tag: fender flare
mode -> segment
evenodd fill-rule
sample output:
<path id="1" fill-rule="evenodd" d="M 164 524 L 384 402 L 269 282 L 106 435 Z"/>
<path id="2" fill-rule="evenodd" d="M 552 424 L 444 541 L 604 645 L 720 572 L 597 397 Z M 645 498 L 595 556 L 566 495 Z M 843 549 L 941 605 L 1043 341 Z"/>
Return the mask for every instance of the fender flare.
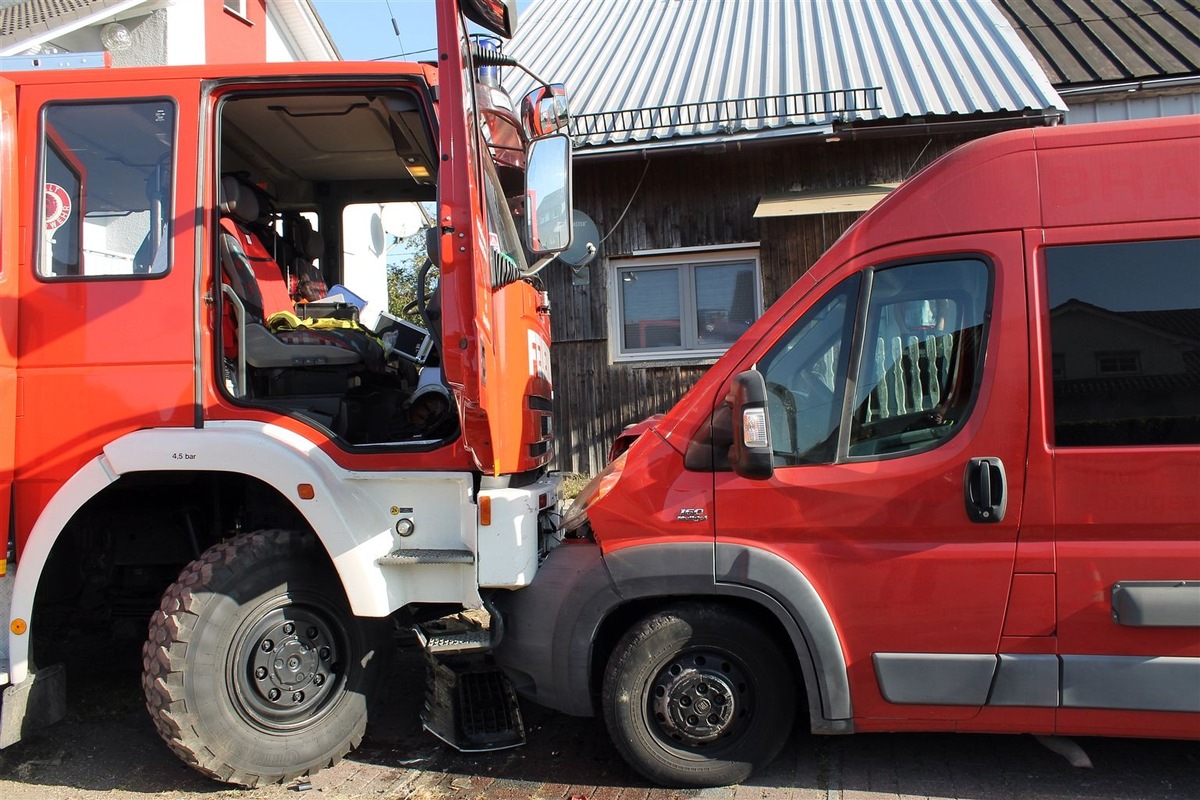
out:
<path id="1" fill-rule="evenodd" d="M 239 421 L 214 421 L 201 428 L 148 429 L 129 433 L 106 445 L 102 454 L 87 463 L 58 489 L 34 524 L 15 572 L 10 619 L 31 620 L 34 596 L 47 559 L 64 528 L 85 503 L 125 474 L 150 471 L 185 471 L 228 472 L 256 478 L 288 498 L 313 529 L 335 567 L 355 615 L 382 617 L 393 611 L 386 580 L 374 561 L 393 548 L 392 521 L 370 491 L 370 482 L 396 478 L 394 473 L 360 473 L 344 470 L 314 444 L 297 433 L 270 424 Z M 29 675 L 30 626 L 21 636 L 9 631 L 10 681 L 17 684 Z M 427 477 L 460 480 L 469 485 L 466 474 L 405 473 L 405 477 Z M 313 486 L 314 499 L 300 500 L 297 488 L 300 483 Z"/>
<path id="2" fill-rule="evenodd" d="M 752 546 L 717 543 L 714 551 L 710 543 L 682 544 L 627 547 L 604 556 L 617 591 L 625 601 L 681 593 L 678 589 L 700 588 L 696 576 L 682 576 L 679 571 L 700 561 L 708 566 L 709 593 L 750 600 L 771 614 L 787 632 L 803 674 L 813 733 L 848 733 L 853 717 L 847 668 L 838 632 L 825 604 L 806 576 L 794 565 L 774 553 Z M 689 549 L 698 549 L 702 560 L 684 555 Z"/>
<path id="3" fill-rule="evenodd" d="M 606 619 L 623 605 L 641 600 L 667 600 L 677 597 L 734 597 L 752 602 L 775 618 L 786 631 L 802 671 L 813 733 L 852 733 L 853 727 L 848 675 L 840 639 L 829 612 L 813 586 L 797 568 L 779 556 L 757 548 L 701 542 L 638 545 L 606 553 L 593 543 L 564 543 L 550 553 L 531 586 L 495 597 L 507 631 L 494 654 L 519 692 L 541 704 L 572 715 L 591 716 L 591 666 L 595 639 Z"/>

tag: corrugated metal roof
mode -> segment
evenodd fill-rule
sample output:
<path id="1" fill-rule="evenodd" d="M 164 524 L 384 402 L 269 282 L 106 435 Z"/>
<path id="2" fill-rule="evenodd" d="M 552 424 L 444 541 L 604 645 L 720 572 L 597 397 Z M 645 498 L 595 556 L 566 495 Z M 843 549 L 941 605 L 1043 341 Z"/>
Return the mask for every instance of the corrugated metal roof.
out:
<path id="1" fill-rule="evenodd" d="M 1034 111 L 1066 108 L 1033 57 L 991 0 L 534 0 L 507 51 L 544 78 L 568 85 L 578 145 L 615 146 L 681 137 L 756 137 L 828 130 L 835 122 Z M 517 95 L 533 86 L 529 78 L 509 68 L 504 81 Z"/>
<path id="2" fill-rule="evenodd" d="M 1061 87 L 1200 75 L 1200 5 L 1194 0 L 996 0 L 1033 52 L 1055 85 Z"/>

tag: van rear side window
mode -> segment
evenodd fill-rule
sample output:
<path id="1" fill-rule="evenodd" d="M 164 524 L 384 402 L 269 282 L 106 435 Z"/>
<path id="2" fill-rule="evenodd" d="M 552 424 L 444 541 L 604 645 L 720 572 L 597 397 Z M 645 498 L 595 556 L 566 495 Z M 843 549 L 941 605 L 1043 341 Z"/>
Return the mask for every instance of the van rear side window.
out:
<path id="1" fill-rule="evenodd" d="M 1051 362 L 1053 366 L 1054 443 L 1059 446 L 1120 446 L 1200 444 L 1200 239 L 1171 240 L 1060 246 L 1044 250 L 1049 302 Z"/>
<path id="2" fill-rule="evenodd" d="M 43 279 L 161 275 L 168 270 L 175 108 L 168 100 L 118 103 L 58 104 L 46 107 L 42 122 L 42 213 L 37 275 Z"/>

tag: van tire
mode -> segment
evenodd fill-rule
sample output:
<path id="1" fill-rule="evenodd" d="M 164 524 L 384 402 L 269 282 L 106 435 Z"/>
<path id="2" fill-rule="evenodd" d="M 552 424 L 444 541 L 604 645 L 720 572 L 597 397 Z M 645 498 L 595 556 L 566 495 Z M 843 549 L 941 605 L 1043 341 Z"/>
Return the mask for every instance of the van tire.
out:
<path id="1" fill-rule="evenodd" d="M 788 661 L 763 627 L 747 614 L 700 603 L 681 603 L 641 619 L 627 631 L 610 656 L 603 680 L 602 705 L 607 728 L 618 751 L 633 768 L 654 783 L 674 787 L 709 787 L 738 783 L 779 754 L 791 730 L 796 714 L 795 678 Z"/>
<path id="2" fill-rule="evenodd" d="M 151 620 L 148 639 L 143 648 L 143 686 L 147 707 L 161 737 L 180 758 L 205 775 L 224 782 L 250 787 L 290 781 L 334 764 L 360 743 L 366 726 L 368 703 L 381 676 L 389 649 L 386 621 L 353 617 L 337 576 L 315 537 L 283 529 L 251 532 L 216 545 L 186 567 L 166 593 Z"/>

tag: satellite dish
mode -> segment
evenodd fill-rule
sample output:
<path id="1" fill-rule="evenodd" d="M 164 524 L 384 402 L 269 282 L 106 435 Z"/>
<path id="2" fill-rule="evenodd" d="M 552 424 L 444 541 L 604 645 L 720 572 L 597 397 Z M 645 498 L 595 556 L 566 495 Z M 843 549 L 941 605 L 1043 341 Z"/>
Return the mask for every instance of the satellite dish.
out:
<path id="1" fill-rule="evenodd" d="M 588 263 L 595 258 L 599 245 L 600 239 L 596 225 L 585 213 L 576 209 L 572 211 L 573 241 L 570 247 L 558 255 L 559 260 L 572 267 L 580 267 Z"/>
<path id="2" fill-rule="evenodd" d="M 417 233 L 427 221 L 418 202 L 391 202 L 382 205 L 381 214 L 382 229 L 388 234 L 402 239 Z"/>

